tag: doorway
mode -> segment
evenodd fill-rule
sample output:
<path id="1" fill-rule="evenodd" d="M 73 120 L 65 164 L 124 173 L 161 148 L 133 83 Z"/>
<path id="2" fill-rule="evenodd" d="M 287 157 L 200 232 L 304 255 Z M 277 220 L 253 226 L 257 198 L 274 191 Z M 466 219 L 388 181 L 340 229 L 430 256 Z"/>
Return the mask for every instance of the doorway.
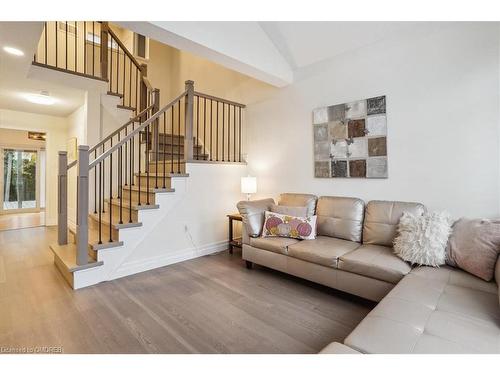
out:
<path id="1" fill-rule="evenodd" d="M 41 182 L 45 183 L 45 166 L 41 162 L 44 158 L 44 150 L 37 149 L 10 147 L 0 147 L 0 230 L 5 230 L 25 228 L 45 225 L 44 200 L 45 189 L 41 189 L 42 184 Z"/>

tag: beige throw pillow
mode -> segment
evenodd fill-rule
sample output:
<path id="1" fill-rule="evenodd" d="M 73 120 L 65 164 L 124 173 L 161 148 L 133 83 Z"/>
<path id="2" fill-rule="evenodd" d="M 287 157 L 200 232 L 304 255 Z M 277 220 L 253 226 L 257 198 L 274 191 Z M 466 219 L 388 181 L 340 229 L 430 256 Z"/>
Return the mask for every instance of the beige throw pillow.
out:
<path id="1" fill-rule="evenodd" d="M 493 277 L 496 263 L 500 249 L 500 221 L 495 221 L 484 219 L 470 219 L 462 218 L 454 223 L 453 230 L 448 242 L 446 262 L 449 265 L 460 268 L 486 281 L 491 281 Z"/>

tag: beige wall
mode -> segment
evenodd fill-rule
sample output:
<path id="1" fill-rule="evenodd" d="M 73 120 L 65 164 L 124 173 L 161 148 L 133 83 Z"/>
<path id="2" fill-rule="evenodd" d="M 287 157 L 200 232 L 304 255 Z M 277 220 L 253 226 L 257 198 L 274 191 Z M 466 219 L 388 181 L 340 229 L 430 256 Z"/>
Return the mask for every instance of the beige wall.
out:
<path id="1" fill-rule="evenodd" d="M 28 131 L 2 128 L 0 128 L 0 146 L 17 147 L 23 147 L 37 149 L 45 149 L 45 141 L 29 139 L 28 136 Z"/>
<path id="2" fill-rule="evenodd" d="M 57 225 L 57 178 L 58 156 L 58 151 L 66 149 L 67 135 L 67 123 L 66 118 L 44 115 L 0 109 L 0 128 L 24 130 L 41 131 L 47 133 L 46 148 L 46 174 L 46 225 Z"/>

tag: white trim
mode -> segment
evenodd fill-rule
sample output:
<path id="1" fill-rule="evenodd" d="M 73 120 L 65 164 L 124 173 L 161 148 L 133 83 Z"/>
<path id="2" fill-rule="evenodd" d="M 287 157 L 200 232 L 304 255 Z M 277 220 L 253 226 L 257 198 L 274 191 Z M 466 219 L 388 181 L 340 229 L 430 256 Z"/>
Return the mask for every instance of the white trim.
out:
<path id="1" fill-rule="evenodd" d="M 173 253 L 169 253 L 164 255 L 128 262 L 123 264 L 114 276 L 113 279 L 122 277 L 158 268 L 173 264 L 223 251 L 228 249 L 228 241 L 225 240 L 206 245 L 200 248 L 195 248 L 193 247 L 179 250 Z"/>

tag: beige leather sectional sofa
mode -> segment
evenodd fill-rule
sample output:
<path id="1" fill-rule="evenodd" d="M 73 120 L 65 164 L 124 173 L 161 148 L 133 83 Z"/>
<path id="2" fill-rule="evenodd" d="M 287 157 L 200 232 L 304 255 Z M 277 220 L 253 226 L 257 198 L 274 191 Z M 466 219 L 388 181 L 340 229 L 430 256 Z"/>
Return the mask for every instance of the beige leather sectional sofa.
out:
<path id="1" fill-rule="evenodd" d="M 322 350 L 323 353 L 500 353 L 500 296 L 496 281 L 486 282 L 461 270 L 449 267 L 434 268 L 428 267 L 413 268 L 393 253 L 392 245 L 402 212 L 422 213 L 426 210 L 422 204 L 406 202 L 372 201 L 366 204 L 361 199 L 342 197 L 318 197 L 308 194 L 281 194 L 278 204 L 285 206 L 306 206 L 309 215 L 317 214 L 317 238 L 313 240 L 299 240 L 277 237 L 261 237 L 265 211 L 270 210 L 275 201 L 271 199 L 238 203 L 238 208 L 243 217 L 243 256 L 249 268 L 255 263 L 372 300 L 379 303 L 342 343 L 332 343 Z M 497 260 L 495 278 L 500 281 L 500 260 Z"/>

